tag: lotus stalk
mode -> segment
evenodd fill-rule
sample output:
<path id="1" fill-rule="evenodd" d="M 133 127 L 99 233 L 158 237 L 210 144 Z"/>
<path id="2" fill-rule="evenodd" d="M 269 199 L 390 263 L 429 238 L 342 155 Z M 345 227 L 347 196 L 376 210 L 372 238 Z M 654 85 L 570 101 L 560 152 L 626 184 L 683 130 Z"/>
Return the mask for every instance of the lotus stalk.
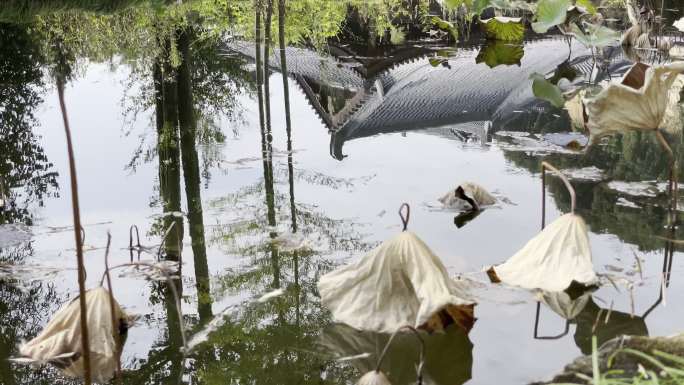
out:
<path id="1" fill-rule="evenodd" d="M 542 218 L 541 229 L 543 230 L 545 226 L 545 218 L 546 198 L 546 170 L 550 171 L 557 175 L 563 182 L 570 196 L 571 200 L 571 213 L 574 214 L 576 206 L 576 194 L 574 188 L 571 184 L 567 178 L 563 173 L 548 162 L 543 161 L 541 164 L 542 184 Z"/>
<path id="2" fill-rule="evenodd" d="M 76 247 L 80 311 L 81 345 L 83 355 L 84 379 L 84 385 L 90 385 L 92 382 L 90 353 L 89 334 L 87 320 L 87 308 L 85 283 L 86 277 L 83 254 L 83 239 L 81 231 L 82 228 L 81 223 L 75 160 L 70 129 L 64 95 L 64 78 L 59 74 L 56 79 L 60 107 L 65 131 L 67 146 L 72 197 L 73 224 Z"/>

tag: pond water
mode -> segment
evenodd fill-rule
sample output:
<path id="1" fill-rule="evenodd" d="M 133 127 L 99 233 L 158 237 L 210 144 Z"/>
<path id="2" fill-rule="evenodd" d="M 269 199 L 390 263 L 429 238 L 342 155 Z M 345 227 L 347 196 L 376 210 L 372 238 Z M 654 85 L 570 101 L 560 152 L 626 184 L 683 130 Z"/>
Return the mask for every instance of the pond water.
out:
<path id="1" fill-rule="evenodd" d="M 264 92 L 256 75 L 258 61 L 252 29 L 233 26 L 219 36 L 204 37 L 199 32 L 176 35 L 177 49 L 146 50 L 155 27 L 160 41 L 168 37 L 163 23 L 142 22 L 135 8 L 102 15 L 73 11 L 65 16 L 39 15 L 39 20 L 0 24 L 0 139 L 0 176 L 9 190 L 9 203 L 0 214 L 0 384 L 76 384 L 50 365 L 31 367 L 7 360 L 18 355 L 18 344 L 37 335 L 55 311 L 78 295 L 67 148 L 55 80 L 66 60 L 71 65 L 64 92 L 76 157 L 88 288 L 100 285 L 108 232 L 112 235 L 110 266 L 137 260 L 155 262 L 161 242 L 162 259 L 180 260 L 181 323 L 172 292 L 164 280 L 150 280 L 133 267 L 113 272 L 113 291 L 119 303 L 138 318 L 128 334 L 121 358 L 124 384 L 352 384 L 372 367 L 389 336 L 359 331 L 332 323 L 330 313 L 321 305 L 316 283 L 322 274 L 356 259 L 402 230 L 397 210 L 404 201 L 412 206 L 409 226 L 444 262 L 451 276 L 470 279 L 478 301 L 475 324 L 469 334 L 455 327 L 427 338 L 426 375 L 433 384 L 518 384 L 547 379 L 578 355 L 590 353 L 592 333 L 602 342 L 621 334 L 663 336 L 681 332 L 684 308 L 678 306 L 684 287 L 680 247 L 663 238 L 682 238 L 681 229 L 669 226 L 666 191 L 668 159 L 650 133 L 629 133 L 611 138 L 583 152 L 562 146 L 573 125 L 567 111 L 533 97 L 530 76 L 572 67 L 578 84 L 619 78 L 633 62 L 619 47 L 604 48 L 602 65 L 598 65 L 588 49 L 559 35 L 529 35 L 520 46 L 486 42 L 475 29 L 467 44 L 407 35 L 404 43 L 371 45 L 374 31 L 354 16 L 360 9 L 343 9 L 348 13 L 338 38 L 294 42 L 284 52 L 287 71 L 284 77 L 275 29 Z M 527 292 L 488 285 L 484 268 L 505 261 L 540 231 L 542 195 L 540 165 L 543 159 L 568 172 L 577 193 L 577 211 L 588 224 L 595 269 L 608 282 L 592 293 L 581 313 L 567 322 Z M 480 183 L 498 198 L 498 204 L 469 220 L 440 206 L 437 198 L 464 181 Z M 414 383 L 419 349 L 403 335 L 382 365 L 394 385 Z M 547 223 L 570 210 L 570 199 L 560 179 L 549 176 L 546 194 Z M 140 230 L 141 251 L 129 249 L 129 226 Z M 182 324 L 192 350 L 183 355 Z M 170 231 L 165 243 L 161 239 L 171 223 L 183 231 Z M 166 95 L 167 86 L 179 90 L 172 99 Z M 185 67 L 190 78 L 172 77 Z M 673 148 L 680 148 L 681 137 L 672 135 Z M 260 300 L 263 295 L 283 289 L 282 294 Z M 294 20 L 306 29 L 311 20 Z"/>

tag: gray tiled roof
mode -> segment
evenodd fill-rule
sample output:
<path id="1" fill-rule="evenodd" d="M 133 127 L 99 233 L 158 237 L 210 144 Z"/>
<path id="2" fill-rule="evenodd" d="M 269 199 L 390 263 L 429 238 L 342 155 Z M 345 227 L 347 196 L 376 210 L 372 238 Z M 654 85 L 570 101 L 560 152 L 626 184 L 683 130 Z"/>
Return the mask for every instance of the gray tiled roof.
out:
<path id="1" fill-rule="evenodd" d="M 532 93 L 530 77 L 532 73 L 549 74 L 568 58 L 569 47 L 561 35 L 526 42 L 520 65 L 502 65 L 490 68 L 484 63 L 476 63 L 477 49 L 458 48 L 448 60 L 448 66 L 432 66 L 427 56 L 405 59 L 383 72 L 373 79 L 365 79 L 356 71 L 330 56 L 303 48 L 286 48 L 288 72 L 295 77 L 305 91 L 310 89 L 306 81 L 356 91 L 356 96 L 349 100 L 342 112 L 332 118 L 320 105 L 313 92 L 306 93 L 311 104 L 331 131 L 331 155 L 338 159 L 343 158 L 342 147 L 346 141 L 383 133 L 461 125 L 471 122 L 492 122 L 492 130 L 504 129 L 520 117 L 519 110 L 530 110 L 542 104 Z M 568 63 L 586 79 L 592 75 L 594 62 L 590 50 L 574 42 L 572 46 L 572 58 Z M 233 43 L 229 48 L 249 57 L 255 56 L 253 43 Z M 277 50 L 269 62 L 272 68 L 279 69 L 279 58 Z M 608 56 L 619 56 L 619 48 Z M 622 60 L 613 60 L 619 64 Z"/>
<path id="2" fill-rule="evenodd" d="M 338 61 L 334 57 L 305 48 L 293 47 L 286 47 L 286 61 L 289 73 L 299 75 L 310 81 L 320 84 L 324 84 L 331 87 L 337 87 L 354 91 L 364 87 L 365 79 L 350 67 Z M 226 43 L 229 51 L 236 52 L 252 60 L 256 57 L 255 42 L 232 40 Z M 272 69 L 280 71 L 280 52 L 277 47 L 273 47 L 269 60 L 269 65 Z"/>

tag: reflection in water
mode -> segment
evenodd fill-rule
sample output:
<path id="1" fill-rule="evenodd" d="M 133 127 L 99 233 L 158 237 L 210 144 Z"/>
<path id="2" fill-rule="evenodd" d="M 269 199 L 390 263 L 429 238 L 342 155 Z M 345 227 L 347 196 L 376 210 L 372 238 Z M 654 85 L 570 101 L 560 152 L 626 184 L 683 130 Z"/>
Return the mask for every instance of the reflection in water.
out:
<path id="1" fill-rule="evenodd" d="M 579 285 L 574 285 L 564 292 L 549 293 L 545 292 L 541 293 L 541 301 L 537 305 L 534 329 L 534 339 L 560 339 L 569 333 L 571 323 L 576 325 L 574 336 L 575 342 L 585 356 L 592 353 L 592 337 L 596 335 L 599 346 L 616 337 L 624 335 L 635 336 L 648 336 L 649 332 L 646 323 L 646 319 L 653 310 L 662 304 L 666 292 L 670 284 L 674 243 L 667 240 L 664 252 L 662 271 L 662 282 L 657 286 L 658 294 L 656 301 L 651 305 L 639 316 L 633 308 L 629 313 L 615 310 L 611 306 L 607 308 L 599 306 L 594 299 L 592 293 L 596 288 L 584 288 Z M 564 331 L 557 335 L 549 336 L 541 336 L 539 330 L 541 302 L 543 302 L 554 312 L 566 320 Z M 674 226 L 670 226 L 670 231 L 674 230 Z"/>
<path id="2" fill-rule="evenodd" d="M 43 59 L 38 42 L 32 41 L 28 26 L 0 23 L 0 185 L 0 199 L 8 198 L 5 207 L 0 207 L 0 225 L 7 223 L 24 223 L 29 225 L 33 223 L 33 216 L 30 205 L 42 206 L 45 198 L 57 192 L 57 174 L 44 152 L 39 137 L 32 130 L 37 126 L 36 111 L 42 100 L 39 91 L 43 88 L 42 71 Z"/>
<path id="3" fill-rule="evenodd" d="M 192 30 L 188 27 L 178 32 L 178 39 L 179 51 L 182 60 L 178 70 L 178 95 L 180 136 L 182 151 L 182 162 L 188 212 L 188 216 L 194 263 L 196 285 L 198 296 L 198 311 L 201 323 L 207 323 L 212 318 L 212 302 L 210 294 L 209 274 L 204 229 L 203 214 L 200 187 L 200 173 L 198 153 L 196 148 L 197 138 L 196 133 L 197 131 L 192 92 L 191 71 L 190 66 L 191 58 L 190 41 L 192 37 Z"/>
<path id="4" fill-rule="evenodd" d="M 228 378 L 238 383 L 348 383 L 375 364 L 374 356 L 341 363 L 329 357 L 377 352 L 389 336 L 356 332 L 342 326 L 330 326 L 329 314 L 319 305 L 315 284 L 319 276 L 333 268 L 333 260 L 356 255 L 369 248 L 353 222 L 329 218 L 326 206 L 295 201 L 295 182 L 299 199 L 311 195 L 304 184 L 312 181 L 295 177 L 295 171 L 294 139 L 308 139 L 293 133 L 290 101 L 290 82 L 293 78 L 331 133 L 330 154 L 343 160 L 343 145 L 379 134 L 419 129 L 428 134 L 470 143 L 477 136 L 482 149 L 506 143 L 496 130 L 525 131 L 540 135 L 571 130 L 567 113 L 533 99 L 525 79 L 532 70 L 551 75 L 561 73 L 563 62 L 578 74 L 578 81 L 616 75 L 626 60 L 620 50 L 606 50 L 607 67 L 599 70 L 585 50 L 552 37 L 514 45 L 489 42 L 475 49 L 472 45 L 437 53 L 450 65 L 431 67 L 429 58 L 436 51 L 430 43 L 415 41 L 425 36 L 423 25 L 414 22 L 434 9 L 436 3 L 389 1 L 347 9 L 348 2 L 288 2 L 287 9 L 296 14 L 285 18 L 285 1 L 259 1 L 256 11 L 246 1 L 228 4 L 230 30 L 242 30 L 249 39 L 256 19 L 256 86 L 249 65 L 217 53 L 234 38 L 206 39 L 201 24 L 227 23 L 200 9 L 187 18 L 183 12 L 161 12 L 131 8 L 118 15 L 72 14 L 43 19 L 41 28 L 71 35 L 76 57 L 132 69 L 130 84 L 143 83 L 143 109 L 154 104 L 157 136 L 146 162 L 158 155 L 159 191 L 164 217 L 154 230 L 159 234 L 174 225 L 163 247 L 168 259 L 181 259 L 184 215 L 188 218 L 199 321 L 187 315 L 185 321 L 200 329 L 214 317 L 213 307 L 226 297 L 239 302 L 282 287 L 284 294 L 265 303 L 243 302 L 191 357 L 181 355 L 182 339 L 177 304 L 167 283 L 153 283 L 151 302 L 164 310 L 146 321 L 162 330 L 151 352 L 137 350 L 133 360 L 125 363 L 125 383 L 225 383 Z M 595 165 L 605 169 L 606 180 L 577 182 L 578 210 L 595 233 L 610 233 L 645 250 L 669 249 L 664 265 L 671 267 L 674 247 L 653 234 L 676 238 L 680 230 L 662 231 L 667 221 L 666 197 L 659 191 L 655 197 L 634 197 L 611 188 L 607 182 L 663 179 L 666 161 L 650 138 L 634 133 L 615 138 L 581 156 L 503 145 L 503 156 L 517 168 L 538 172 L 540 157 L 564 168 Z M 27 27 L 4 24 L 0 26 L 0 85 L 11 84 L 14 94 L 0 102 L 0 176 L 11 189 L 12 208 L 0 215 L 0 223 L 33 222 L 29 204 L 40 203 L 57 189 L 55 173 L 32 130 L 35 125 L 33 114 L 40 102 L 41 68 L 53 66 L 32 40 Z M 210 153 L 211 145 L 223 142 L 221 117 L 239 115 L 239 103 L 257 90 L 263 183 L 239 185 L 242 171 L 230 169 L 229 188 L 239 192 L 213 202 L 241 221 L 221 224 L 222 217 L 207 219 L 202 202 L 202 179 L 208 186 L 214 166 L 221 164 L 222 151 Z M 56 383 L 52 373 L 37 373 L 28 368 L 10 368 L 6 360 L 18 340 L 31 337 L 33 323 L 40 324 L 57 299 L 53 287 L 40 283 L 21 291 L 15 282 L 0 281 L 0 324 L 6 326 L 0 344 L 0 383 Z M 462 332 L 450 329 L 445 335 L 428 336 L 427 374 L 435 384 L 459 384 L 471 378 L 474 346 Z M 594 326 L 601 341 L 619 333 L 648 334 L 645 322 L 650 310 L 639 317 L 613 311 L 608 323 L 595 321 L 609 311 L 589 293 L 566 317 L 576 324 L 575 340 L 584 351 Z M 271 112 L 271 74 L 278 69 L 283 80 L 288 194 L 279 193 L 283 166 L 274 155 L 274 123 Z M 412 341 L 399 341 L 385 365 L 394 384 L 411 383 L 417 354 Z M 210 283 L 207 239 L 211 237 L 226 259 L 237 264 Z M 0 263 L 19 263 L 34 256 L 32 242 L 0 250 Z M 279 240 L 293 236 L 318 239 L 323 246 L 287 248 Z M 550 191 L 561 211 L 569 208 L 559 180 L 550 180 Z M 407 45 L 389 44 L 381 29 L 390 21 L 386 36 L 406 33 Z M 298 47 L 285 47 L 286 40 L 292 43 L 303 31 L 314 36 Z M 341 33 L 322 50 L 302 49 L 336 34 Z M 278 23 L 278 50 L 271 40 L 271 20 Z M 181 169 L 188 211 L 182 216 Z M 465 233 L 487 219 L 482 216 L 457 233 Z M 219 222 L 213 235 L 205 234 L 205 223 L 212 223 Z M 472 216 L 454 217 L 455 226 L 463 226 Z M 177 280 L 172 283 L 179 293 L 191 291 Z M 625 198 L 639 208 L 615 204 Z M 346 181 L 350 189 L 357 183 Z"/>
<path id="5" fill-rule="evenodd" d="M 34 337 L 40 331 L 37 325 L 42 325 L 55 310 L 60 300 L 53 285 L 42 282 L 22 282 L 22 280 L 9 278 L 4 275 L 0 279 L 0 324 L 2 328 L 0 335 L 0 379 L 3 384 L 11 385 L 20 384 L 54 384 L 56 374 L 36 372 L 34 367 L 22 365 L 10 365 L 9 359 L 17 355 L 17 342 L 22 341 L 27 341 Z M 0 249 L 0 267 L 4 264 L 18 265 L 27 263 L 34 255 L 34 248 L 31 242 Z"/>
<path id="6" fill-rule="evenodd" d="M 611 339 L 622 335 L 643 336 L 648 336 L 648 329 L 645 321 L 645 317 L 624 312 L 603 308 L 599 306 L 591 299 L 583 310 L 574 321 L 577 325 L 574 337 L 575 343 L 579 347 L 583 354 L 591 354 L 592 350 L 592 336 L 597 336 L 597 341 L 599 346 Z"/>
<path id="7" fill-rule="evenodd" d="M 161 108 L 156 111 L 157 115 L 159 170 L 159 184 L 163 213 L 163 232 L 168 231 L 164 245 L 166 257 L 172 260 L 180 260 L 182 250 L 183 226 L 183 217 L 181 213 L 180 174 L 180 157 L 178 87 L 177 69 L 172 66 L 169 58 L 158 58 L 162 62 L 155 65 L 162 69 L 157 74 L 162 79 L 158 85 L 155 80 L 155 86 L 161 88 L 155 93 L 158 99 L 156 105 Z M 164 44 L 168 53 L 171 48 L 172 40 L 167 37 Z"/>
<path id="8" fill-rule="evenodd" d="M 603 172 L 603 176 L 598 180 L 577 180 L 573 181 L 577 196 L 577 211 L 585 220 L 592 232 L 614 234 L 624 241 L 638 246 L 640 250 L 649 251 L 662 249 L 666 243 L 658 236 L 672 239 L 681 238 L 684 234 L 678 226 L 673 233 L 664 227 L 669 225 L 669 200 L 666 189 L 658 190 L 656 183 L 650 191 L 635 184 L 636 189 L 631 191 L 625 189 L 621 191 L 611 188 L 610 181 L 624 181 L 628 182 L 668 180 L 669 161 L 667 155 L 662 152 L 655 138 L 651 135 L 635 132 L 630 132 L 608 139 L 604 145 L 591 148 L 584 155 L 538 154 L 521 151 L 504 151 L 504 156 L 517 166 L 528 170 L 533 173 L 539 173 L 539 159 L 547 160 L 561 169 L 576 169 L 593 166 L 599 167 Z M 562 182 L 556 178 L 548 179 L 548 189 L 560 211 L 567 212 L 571 206 Z M 678 135 L 675 146 L 680 162 L 684 161 L 680 148 L 681 135 Z M 680 170 L 680 181 L 684 175 Z M 543 130 L 537 132 L 543 134 Z"/>
<path id="9" fill-rule="evenodd" d="M 427 384 L 440 385 L 458 385 L 467 382 L 471 377 L 473 359 L 472 354 L 473 346 L 464 330 L 453 325 L 442 333 L 422 334 L 426 346 L 425 365 L 423 372 Z M 348 326 L 339 324 L 327 327 L 321 334 L 318 343 L 326 354 L 330 354 L 339 359 L 349 357 L 349 362 L 360 373 L 366 373 L 376 368 L 378 358 L 390 338 L 389 334 L 359 331 Z M 382 371 L 386 373 L 392 384 L 414 384 L 416 380 L 416 369 L 419 363 L 420 345 L 416 343 L 415 337 L 409 333 L 401 333 L 396 336 L 383 361 Z"/>

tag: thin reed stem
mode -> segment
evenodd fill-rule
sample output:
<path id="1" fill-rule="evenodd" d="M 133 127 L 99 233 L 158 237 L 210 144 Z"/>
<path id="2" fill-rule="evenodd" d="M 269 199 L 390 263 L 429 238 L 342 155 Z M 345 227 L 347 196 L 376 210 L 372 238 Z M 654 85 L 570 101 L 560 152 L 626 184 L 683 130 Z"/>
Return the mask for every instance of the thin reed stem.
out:
<path id="1" fill-rule="evenodd" d="M 84 374 L 84 384 L 89 385 L 92 383 L 90 354 L 90 347 L 89 334 L 87 320 L 87 305 L 85 295 L 85 271 L 83 253 L 83 242 L 81 230 L 82 228 L 81 223 L 75 160 L 70 130 L 64 97 L 64 80 L 59 76 L 57 76 L 57 87 L 61 112 L 63 119 L 66 137 L 70 172 L 70 180 L 72 196 L 72 206 L 77 259 L 80 313 L 81 334 Z"/>

